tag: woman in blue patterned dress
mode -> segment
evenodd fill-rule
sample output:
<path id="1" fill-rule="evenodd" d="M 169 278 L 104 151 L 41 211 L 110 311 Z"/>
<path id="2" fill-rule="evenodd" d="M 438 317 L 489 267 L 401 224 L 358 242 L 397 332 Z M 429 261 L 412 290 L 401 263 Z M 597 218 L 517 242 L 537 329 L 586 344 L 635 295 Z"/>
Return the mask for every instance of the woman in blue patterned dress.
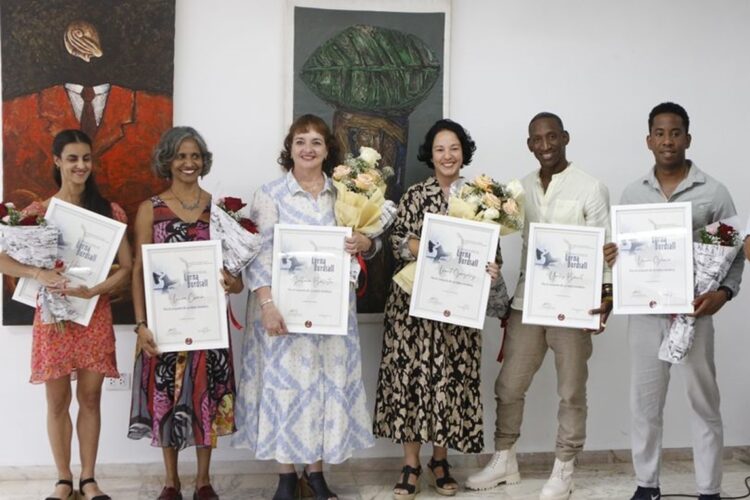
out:
<path id="1" fill-rule="evenodd" d="M 288 334 L 283 318 L 271 299 L 273 230 L 275 223 L 336 226 L 334 212 L 335 190 L 328 175 L 338 162 L 339 148 L 333 135 L 323 120 L 313 115 L 303 115 L 293 123 L 285 140 L 279 161 L 287 174 L 263 186 L 256 192 L 251 214 L 263 238 L 260 254 L 250 265 L 247 274 L 250 294 L 236 417 L 239 431 L 233 437 L 233 446 L 252 449 L 257 459 L 273 459 L 279 462 L 280 478 L 274 500 L 293 499 L 299 486 L 310 486 L 318 499 L 336 499 L 337 495 L 328 489 L 322 474 L 322 462 L 341 463 L 350 457 L 354 450 L 372 446 L 374 441 L 361 374 L 361 362 L 354 291 L 350 290 L 348 332 L 347 336 Z M 349 254 L 366 253 L 376 248 L 374 242 L 356 231 L 345 243 Z M 299 484 L 294 464 L 306 464 Z"/>

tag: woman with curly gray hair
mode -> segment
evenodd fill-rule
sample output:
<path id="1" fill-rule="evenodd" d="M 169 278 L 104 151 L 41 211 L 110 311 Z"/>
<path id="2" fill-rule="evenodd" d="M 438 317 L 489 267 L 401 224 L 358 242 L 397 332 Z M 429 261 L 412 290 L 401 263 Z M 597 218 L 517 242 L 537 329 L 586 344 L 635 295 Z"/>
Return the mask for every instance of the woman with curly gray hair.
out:
<path id="1" fill-rule="evenodd" d="M 179 450 L 196 445 L 197 463 L 196 489 L 193 498 L 199 500 L 219 499 L 210 484 L 209 468 L 212 449 L 217 445 L 217 437 L 235 432 L 234 415 L 235 387 L 231 348 L 180 352 L 159 353 L 152 333 L 147 324 L 141 245 L 152 243 L 171 243 L 211 239 L 209 231 L 211 196 L 199 186 L 198 179 L 206 175 L 211 168 L 212 156 L 200 134 L 191 127 L 176 127 L 165 132 L 154 152 L 152 166 L 154 174 L 171 182 L 167 190 L 141 203 L 135 221 L 135 259 L 132 281 L 132 291 L 136 322 L 135 331 L 138 337 L 133 383 L 131 416 L 128 437 L 135 439 L 150 437 L 152 446 L 162 447 L 166 474 L 165 485 L 158 500 L 181 500 L 182 496 L 177 464 Z M 239 293 L 243 287 L 242 280 L 223 271 L 223 285 L 226 293 Z"/>

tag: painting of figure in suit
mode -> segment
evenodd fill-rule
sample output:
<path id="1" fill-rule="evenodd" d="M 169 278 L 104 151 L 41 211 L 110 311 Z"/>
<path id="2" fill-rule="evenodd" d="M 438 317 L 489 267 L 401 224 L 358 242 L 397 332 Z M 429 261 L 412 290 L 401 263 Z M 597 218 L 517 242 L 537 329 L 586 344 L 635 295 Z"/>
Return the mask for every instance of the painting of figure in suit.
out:
<path id="1" fill-rule="evenodd" d="M 139 202 L 166 187 L 150 172 L 150 155 L 161 134 L 172 125 L 173 62 L 174 58 L 174 0 L 3 0 L 0 16 L 2 50 L 3 122 L 3 199 L 22 207 L 51 196 L 56 190 L 52 175 L 52 138 L 63 129 L 80 128 L 93 139 L 94 175 L 103 195 L 124 207 L 129 221 L 133 221 Z M 31 324 L 33 309 L 10 301 L 13 283 L 5 279 L 3 298 L 3 324 Z M 116 323 L 133 323 L 128 289 L 111 298 Z"/>

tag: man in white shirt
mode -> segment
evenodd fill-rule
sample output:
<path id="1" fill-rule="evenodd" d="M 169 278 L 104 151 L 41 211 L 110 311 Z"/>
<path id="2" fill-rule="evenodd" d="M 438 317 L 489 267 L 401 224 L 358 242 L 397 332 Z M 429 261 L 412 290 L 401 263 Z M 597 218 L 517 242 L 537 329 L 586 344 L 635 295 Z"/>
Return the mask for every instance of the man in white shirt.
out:
<path id="1" fill-rule="evenodd" d="M 488 489 L 502 483 L 511 484 L 520 481 L 516 459 L 515 444 L 520 435 L 525 395 L 549 348 L 554 352 L 558 383 L 559 406 L 555 464 L 550 478 L 541 491 L 540 500 L 568 499 L 572 490 L 572 477 L 575 457 L 585 443 L 587 407 L 586 396 L 587 362 L 592 352 L 591 334 L 603 331 L 611 308 L 611 282 L 609 271 L 605 272 L 601 307 L 590 312 L 600 315 L 600 328 L 596 331 L 522 324 L 522 315 L 527 248 L 530 223 L 536 222 L 603 227 L 609 233 L 609 191 L 601 182 L 569 163 L 566 158 L 566 147 L 570 139 L 558 115 L 544 112 L 536 115 L 529 124 L 527 146 L 539 162 L 540 169 L 529 174 L 522 181 L 525 191 L 525 207 L 526 218 L 523 235 L 523 248 L 520 279 L 513 299 L 503 351 L 505 358 L 495 385 L 497 412 L 495 439 L 496 452 L 484 470 L 467 478 L 466 486 L 471 489 Z"/>

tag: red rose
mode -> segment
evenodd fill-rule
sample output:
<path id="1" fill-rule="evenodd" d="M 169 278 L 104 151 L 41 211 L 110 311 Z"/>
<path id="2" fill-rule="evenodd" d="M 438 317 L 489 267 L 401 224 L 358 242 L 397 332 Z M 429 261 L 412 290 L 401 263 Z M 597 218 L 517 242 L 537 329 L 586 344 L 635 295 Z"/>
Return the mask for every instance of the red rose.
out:
<path id="1" fill-rule="evenodd" d="M 0 218 L 5 217 L 9 213 L 7 208 L 3 202 L 1 205 L 0 203 Z"/>
<path id="2" fill-rule="evenodd" d="M 228 197 L 224 197 L 224 205 L 227 211 L 236 212 L 246 206 L 246 204 L 242 202 L 241 198 Z"/>
<path id="3" fill-rule="evenodd" d="M 64 267 L 64 263 L 63 260 L 57 258 L 54 264 L 54 269 L 60 269 Z"/>
<path id="4" fill-rule="evenodd" d="M 37 216 L 35 215 L 30 215 L 21 219 L 18 225 L 23 226 L 33 226 L 37 225 Z"/>
<path id="5" fill-rule="evenodd" d="M 247 218 L 241 218 L 239 222 L 241 226 L 249 232 L 255 234 L 259 232 L 257 227 L 255 223 L 251 220 Z"/>

